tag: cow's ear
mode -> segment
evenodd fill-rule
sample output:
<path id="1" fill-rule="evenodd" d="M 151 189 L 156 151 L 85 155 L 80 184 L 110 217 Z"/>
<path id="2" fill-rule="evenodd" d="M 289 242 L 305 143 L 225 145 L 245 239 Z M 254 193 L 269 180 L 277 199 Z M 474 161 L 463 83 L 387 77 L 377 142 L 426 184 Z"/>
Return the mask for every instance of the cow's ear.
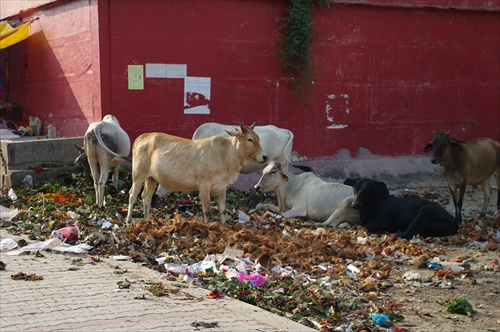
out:
<path id="1" fill-rule="evenodd" d="M 462 145 L 458 142 L 457 141 L 452 139 L 451 141 L 450 139 L 450 146 L 451 146 L 460 150 L 461 151 L 463 151 Z"/>
<path id="2" fill-rule="evenodd" d="M 424 148 L 423 152 L 424 151 L 425 152 L 429 152 L 433 150 L 433 145 L 432 143 L 428 143 Z"/>
<path id="3" fill-rule="evenodd" d="M 84 147 L 80 147 L 75 144 L 74 143 L 75 148 L 81 153 L 85 152 L 84 151 Z"/>
<path id="4" fill-rule="evenodd" d="M 356 184 L 356 183 L 360 181 L 360 179 L 358 178 L 347 178 L 343 183 L 346 185 L 354 187 Z"/>
<path id="5" fill-rule="evenodd" d="M 288 175 L 285 174 L 282 170 L 281 168 L 279 172 L 279 173 L 285 181 L 288 181 L 289 179 Z"/>
<path id="6" fill-rule="evenodd" d="M 444 135 L 447 139 L 449 136 L 451 131 L 449 130 L 448 132 L 444 133 Z"/>
<path id="7" fill-rule="evenodd" d="M 372 185 L 372 189 L 376 194 L 378 197 L 382 198 L 386 199 L 385 198 L 389 197 L 389 192 L 387 187 L 385 183 L 377 181 L 373 181 Z"/>
<path id="8" fill-rule="evenodd" d="M 230 136 L 237 136 L 237 131 L 235 132 L 230 131 L 226 129 L 223 130 Z"/>

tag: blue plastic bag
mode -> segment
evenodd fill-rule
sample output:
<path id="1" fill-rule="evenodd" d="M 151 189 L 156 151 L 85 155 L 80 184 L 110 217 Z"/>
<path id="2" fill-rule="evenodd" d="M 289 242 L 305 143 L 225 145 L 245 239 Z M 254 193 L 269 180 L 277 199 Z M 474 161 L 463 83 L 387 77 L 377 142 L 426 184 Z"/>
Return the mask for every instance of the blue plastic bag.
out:
<path id="1" fill-rule="evenodd" d="M 370 313 L 370 316 L 372 320 L 372 322 L 380 326 L 385 327 L 390 327 L 393 325 L 391 321 L 387 315 L 383 314 L 374 314 Z"/>

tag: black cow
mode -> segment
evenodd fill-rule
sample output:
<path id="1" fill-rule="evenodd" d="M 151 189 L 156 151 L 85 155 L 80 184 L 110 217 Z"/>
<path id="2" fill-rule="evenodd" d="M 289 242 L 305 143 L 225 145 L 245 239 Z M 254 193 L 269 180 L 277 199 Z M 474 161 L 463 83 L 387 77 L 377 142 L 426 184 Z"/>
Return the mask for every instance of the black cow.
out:
<path id="1" fill-rule="evenodd" d="M 388 189 L 385 183 L 368 179 L 349 179 L 349 184 L 353 185 L 353 189 L 355 198 L 352 204 L 353 208 L 359 210 L 361 219 L 361 225 L 366 228 L 369 232 L 376 233 L 381 233 L 385 232 L 398 233 L 398 236 L 407 239 L 412 239 L 417 233 L 424 237 L 435 237 L 453 235 L 457 233 L 458 227 L 458 222 L 443 207 L 436 203 L 420 199 L 410 198 L 397 198 L 390 196 Z"/>

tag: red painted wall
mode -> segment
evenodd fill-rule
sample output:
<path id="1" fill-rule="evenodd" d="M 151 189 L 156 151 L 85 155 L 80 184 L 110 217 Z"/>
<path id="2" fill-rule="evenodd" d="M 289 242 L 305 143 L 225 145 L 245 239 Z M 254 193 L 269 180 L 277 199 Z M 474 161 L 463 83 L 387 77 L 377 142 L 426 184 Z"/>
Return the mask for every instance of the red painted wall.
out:
<path id="1" fill-rule="evenodd" d="M 318 37 L 312 53 L 313 69 L 312 95 L 304 105 L 289 94 L 279 69 L 280 64 L 274 53 L 280 22 L 286 11 L 287 0 L 207 1 L 124 1 L 91 1 L 52 2 L 31 15 L 39 17 L 39 32 L 25 41 L 10 47 L 12 92 L 8 99 L 21 106 L 26 115 L 38 115 L 46 123 L 55 123 L 61 134 L 67 136 L 83 135 L 89 123 L 108 113 L 116 115 L 132 139 L 145 132 L 160 131 L 189 138 L 200 123 L 208 122 L 273 124 L 292 130 L 296 136 L 294 150 L 309 157 L 331 156 L 347 148 L 354 158 L 362 147 L 377 155 L 420 155 L 433 130 L 450 130 L 457 139 L 469 139 L 484 135 L 500 139 L 500 0 L 336 0 L 329 9 L 314 9 L 313 18 Z M 127 65 L 148 63 L 186 64 L 188 76 L 211 77 L 210 115 L 184 115 L 184 79 L 144 78 L 144 90 L 128 90 Z M 28 57 L 27 79 L 28 89 L 23 89 L 20 65 L 26 53 Z"/>
<path id="2" fill-rule="evenodd" d="M 58 135 L 72 137 L 84 134 L 89 123 L 101 117 L 100 75 L 97 0 L 90 1 L 70 1 L 63 4 L 52 3 L 30 10 L 22 12 L 20 16 L 26 21 L 33 18 L 39 18 L 31 26 L 31 35 L 25 40 L 8 48 L 9 60 L 9 90 L 8 101 L 20 106 L 25 120 L 30 116 L 37 116 L 42 120 L 43 128 L 42 133 L 45 137 L 48 124 L 55 124 Z M 31 1 L 25 1 L 27 9 L 34 5 Z M 1 4 L 7 6 L 10 2 Z"/>
<path id="3" fill-rule="evenodd" d="M 375 154 L 389 156 L 423 154 L 422 148 L 432 136 L 431 130 L 451 130 L 455 138 L 466 139 L 484 136 L 500 138 L 499 67 L 500 28 L 498 7 L 476 10 L 463 0 L 460 9 L 418 8 L 433 1 L 397 1 L 387 6 L 388 1 L 375 1 L 374 5 L 359 5 L 353 0 L 351 4 L 332 5 L 332 9 L 316 9 L 313 14 L 315 28 L 319 35 L 313 51 L 314 78 L 313 95 L 304 105 L 288 93 L 278 69 L 280 64 L 274 54 L 280 18 L 285 14 L 285 1 L 194 1 L 142 2 L 139 7 L 132 1 L 111 1 L 108 8 L 110 14 L 103 23 L 109 24 L 110 74 L 109 102 L 103 95 L 103 109 L 109 109 L 117 116 L 133 138 L 143 132 L 160 131 L 189 138 L 199 124 L 209 121 L 239 123 L 275 124 L 292 130 L 296 137 L 294 149 L 309 157 L 332 156 L 342 149 L 348 149 L 354 158 L 361 147 Z M 188 76 L 211 77 L 211 115 L 184 115 L 183 110 L 183 79 L 146 78 L 144 91 L 127 90 L 127 65 L 147 63 L 186 64 Z M 326 129 L 333 124 L 347 125 L 341 129 Z"/>

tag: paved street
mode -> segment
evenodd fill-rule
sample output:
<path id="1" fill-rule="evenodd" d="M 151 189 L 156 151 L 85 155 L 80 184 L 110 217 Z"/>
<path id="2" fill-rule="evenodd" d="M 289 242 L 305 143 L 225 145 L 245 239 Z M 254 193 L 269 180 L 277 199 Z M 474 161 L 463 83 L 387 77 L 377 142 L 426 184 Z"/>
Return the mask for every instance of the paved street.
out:
<path id="1" fill-rule="evenodd" d="M 133 262 L 104 259 L 96 263 L 86 254 L 57 253 L 42 251 L 43 257 L 35 257 L 35 252 L 16 256 L 8 255 L 5 251 L 0 253 L 0 260 L 6 264 L 6 268 L 0 272 L 0 328 L 1 332 L 20 331 L 143 331 L 147 330 L 166 331 L 314 331 L 305 326 L 258 308 L 230 298 L 207 299 L 208 290 L 164 279 L 166 275 L 141 266 Z M 169 291 L 167 296 L 160 297 L 154 296 L 146 289 L 151 282 L 164 284 Z M 42 276 L 43 280 L 30 281 L 26 280 L 13 280 L 10 276 L 20 272 Z M 117 283 L 126 279 L 132 284 L 129 289 L 120 289 Z M 11 237 L 7 232 L 0 230 L 0 239 Z"/>

